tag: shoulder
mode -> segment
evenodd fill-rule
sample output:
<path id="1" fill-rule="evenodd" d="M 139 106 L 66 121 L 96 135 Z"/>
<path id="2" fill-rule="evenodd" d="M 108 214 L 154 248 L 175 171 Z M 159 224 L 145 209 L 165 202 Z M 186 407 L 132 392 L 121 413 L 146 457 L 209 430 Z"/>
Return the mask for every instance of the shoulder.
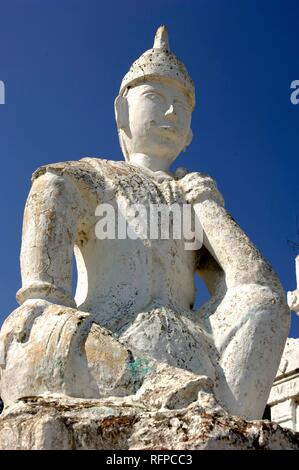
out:
<path id="1" fill-rule="evenodd" d="M 85 175 L 95 176 L 104 175 L 123 174 L 129 173 L 129 166 L 126 162 L 109 160 L 102 158 L 85 157 L 79 160 L 61 162 L 44 165 L 38 168 L 32 175 L 32 182 L 40 176 L 48 172 L 54 173 L 60 176 L 67 175 L 75 177 L 79 179 L 85 177 Z"/>
<path id="2" fill-rule="evenodd" d="M 130 174 L 129 166 L 124 162 L 115 161 L 104 159 L 87 157 L 76 161 L 68 161 L 49 164 L 42 166 L 35 171 L 32 176 L 32 183 L 43 175 L 49 174 L 53 174 L 66 179 L 71 179 L 73 183 L 78 189 L 80 191 L 86 194 L 93 194 L 98 198 L 102 199 L 109 193 L 116 180 Z"/>
<path id="3" fill-rule="evenodd" d="M 75 175 L 79 176 L 83 173 L 91 173 L 96 171 L 95 165 L 91 165 L 94 160 L 99 168 L 99 162 L 106 162 L 108 161 L 96 158 L 84 158 L 84 159 L 54 163 L 47 164 L 40 167 L 32 174 L 32 181 L 43 175 L 48 172 L 56 174 L 60 176 L 67 175 Z"/>
<path id="4" fill-rule="evenodd" d="M 44 165 L 38 168 L 32 175 L 32 184 L 37 185 L 41 178 L 49 177 L 50 175 L 59 177 L 60 185 L 63 179 L 67 184 L 72 183 L 73 187 L 77 190 L 85 197 L 94 197 L 95 200 L 102 199 L 106 193 L 109 185 L 107 174 L 109 174 L 110 162 L 108 160 L 96 158 L 85 158 L 75 161 L 68 161 Z"/>

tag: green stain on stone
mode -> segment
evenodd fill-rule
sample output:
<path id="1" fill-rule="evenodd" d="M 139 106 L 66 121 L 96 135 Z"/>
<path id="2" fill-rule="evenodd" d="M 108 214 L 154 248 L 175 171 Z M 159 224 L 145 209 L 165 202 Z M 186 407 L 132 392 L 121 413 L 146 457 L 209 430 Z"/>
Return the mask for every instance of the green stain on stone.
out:
<path id="1" fill-rule="evenodd" d="M 136 358 L 136 359 L 129 363 L 128 366 L 131 373 L 134 378 L 137 378 L 141 379 L 145 377 L 145 376 L 153 370 L 153 366 L 150 363 L 148 359 Z"/>

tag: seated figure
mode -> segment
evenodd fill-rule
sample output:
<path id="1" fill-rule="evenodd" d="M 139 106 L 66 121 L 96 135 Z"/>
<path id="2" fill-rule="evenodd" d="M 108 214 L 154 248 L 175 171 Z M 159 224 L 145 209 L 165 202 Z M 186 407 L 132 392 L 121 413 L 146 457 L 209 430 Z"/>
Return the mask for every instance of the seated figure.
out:
<path id="1" fill-rule="evenodd" d="M 5 404 L 29 394 L 58 393 L 80 397 L 123 396 L 137 393 L 147 375 L 161 364 L 205 377 L 212 383 L 215 400 L 229 413 L 250 418 L 261 418 L 282 354 L 289 327 L 289 312 L 281 284 L 272 269 L 224 207 L 223 199 L 211 177 L 181 169 L 172 174 L 169 167 L 192 140 L 191 117 L 195 104 L 195 88 L 184 66 L 170 50 L 166 28 L 161 26 L 157 31 L 153 48 L 145 52 L 132 66 L 122 82 L 115 104 L 115 111 L 120 143 L 126 161 L 120 162 L 91 158 L 43 166 L 34 173 L 32 186 L 25 208 L 21 257 L 22 287 L 16 294 L 20 307 L 11 314 L 3 325 L 0 337 L 1 394 Z M 200 248 L 186 251 L 183 239 L 97 238 L 96 231 L 98 208 L 105 203 L 117 208 L 122 201 L 128 204 L 191 205 L 194 218 L 199 221 L 203 231 L 195 236 L 204 241 Z M 211 294 L 210 300 L 198 310 L 194 310 L 195 292 L 194 278 L 197 271 Z M 72 265 L 73 253 L 76 259 L 78 278 L 76 296 L 72 297 Z"/>

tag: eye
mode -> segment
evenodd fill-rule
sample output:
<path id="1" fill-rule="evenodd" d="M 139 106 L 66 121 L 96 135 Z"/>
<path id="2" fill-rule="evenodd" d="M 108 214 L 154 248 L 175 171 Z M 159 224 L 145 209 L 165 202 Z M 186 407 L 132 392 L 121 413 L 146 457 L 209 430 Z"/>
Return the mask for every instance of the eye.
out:
<path id="1" fill-rule="evenodd" d="M 161 96 L 158 94 L 154 92 L 149 92 L 145 94 L 146 98 L 147 98 L 152 101 L 155 102 L 161 102 L 163 100 L 162 96 Z"/>

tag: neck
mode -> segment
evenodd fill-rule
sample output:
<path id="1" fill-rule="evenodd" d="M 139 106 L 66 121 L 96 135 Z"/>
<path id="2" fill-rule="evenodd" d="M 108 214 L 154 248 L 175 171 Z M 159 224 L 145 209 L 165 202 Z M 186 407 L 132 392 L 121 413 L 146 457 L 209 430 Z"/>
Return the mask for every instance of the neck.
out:
<path id="1" fill-rule="evenodd" d="M 130 164 L 148 169 L 154 172 L 162 171 L 167 173 L 169 174 L 170 173 L 169 168 L 169 163 L 162 160 L 156 157 L 148 155 L 141 153 L 135 153 L 131 155 L 130 156 Z"/>

